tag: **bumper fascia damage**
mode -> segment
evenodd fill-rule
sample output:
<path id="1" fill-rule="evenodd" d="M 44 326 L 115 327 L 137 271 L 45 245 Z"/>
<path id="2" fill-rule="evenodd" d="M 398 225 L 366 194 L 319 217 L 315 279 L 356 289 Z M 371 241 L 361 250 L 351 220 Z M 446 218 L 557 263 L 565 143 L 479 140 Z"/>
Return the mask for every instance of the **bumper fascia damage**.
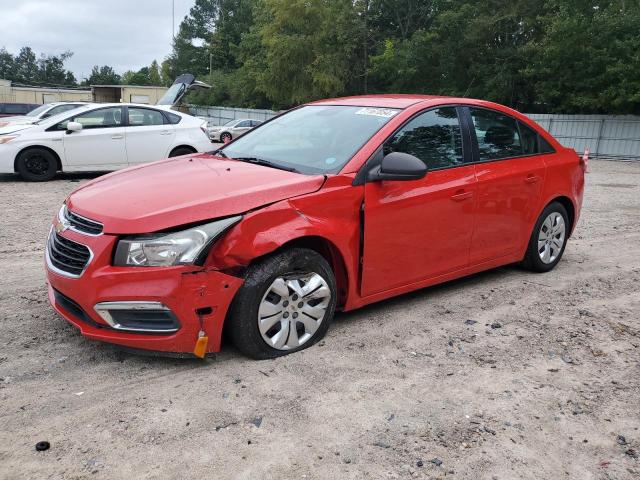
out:
<path id="1" fill-rule="evenodd" d="M 223 324 L 229 307 L 237 291 L 243 283 L 243 279 L 217 271 L 195 266 L 155 267 L 113 267 L 110 260 L 117 240 L 117 236 L 105 235 L 90 237 L 66 229 L 62 234 L 71 240 L 88 246 L 94 255 L 80 278 L 71 278 L 53 270 L 45 259 L 50 303 L 61 316 L 79 329 L 82 335 L 88 339 L 111 343 L 133 349 L 172 353 L 191 353 L 197 340 L 201 319 L 206 333 L 209 338 L 207 353 L 218 352 L 220 348 Z M 163 332 L 129 331 L 108 318 L 101 306 L 113 303 L 136 302 L 131 305 L 161 305 L 177 319 L 177 327 Z M 63 301 L 64 297 L 76 304 Z M 82 315 L 76 308 L 82 309 Z"/>

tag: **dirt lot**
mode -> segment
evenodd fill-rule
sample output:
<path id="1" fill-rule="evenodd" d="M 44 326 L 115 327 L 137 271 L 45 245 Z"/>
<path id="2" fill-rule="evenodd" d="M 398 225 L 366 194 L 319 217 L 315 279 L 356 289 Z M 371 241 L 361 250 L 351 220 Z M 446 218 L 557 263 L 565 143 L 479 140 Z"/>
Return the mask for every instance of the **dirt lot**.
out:
<path id="1" fill-rule="evenodd" d="M 0 478 L 108 478 L 375 479 L 380 478 L 531 479 L 640 479 L 640 163 L 592 162 L 583 215 L 558 269 L 542 276 L 507 267 L 397 298 L 337 318 L 326 339 L 310 350 L 273 361 L 250 362 L 227 345 L 217 357 L 203 361 L 140 357 L 88 341 L 52 311 L 46 299 L 42 261 L 44 242 L 50 220 L 66 195 L 88 177 L 68 176 L 48 184 L 25 184 L 10 176 L 0 177 L 0 321 Z M 36 452 L 33 446 L 42 439 L 52 443 L 48 452 Z"/>

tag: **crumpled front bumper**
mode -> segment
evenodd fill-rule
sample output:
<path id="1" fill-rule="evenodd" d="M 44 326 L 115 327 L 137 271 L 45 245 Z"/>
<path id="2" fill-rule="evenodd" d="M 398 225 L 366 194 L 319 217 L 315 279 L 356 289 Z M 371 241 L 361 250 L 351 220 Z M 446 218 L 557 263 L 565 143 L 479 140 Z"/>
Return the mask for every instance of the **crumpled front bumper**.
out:
<path id="1" fill-rule="evenodd" d="M 244 280 L 218 271 L 191 266 L 161 267 L 115 267 L 110 264 L 118 237 L 107 235 L 92 237 L 68 230 L 59 234 L 66 238 L 89 247 L 94 255 L 80 278 L 72 278 L 54 270 L 45 260 L 49 292 L 49 300 L 56 311 L 68 321 L 80 329 L 81 334 L 87 338 L 116 344 L 135 349 L 182 353 L 193 351 L 200 328 L 200 317 L 195 310 L 205 312 L 201 317 L 209 340 L 207 352 L 216 352 L 220 350 L 222 329 L 226 314 L 233 298 Z M 93 309 L 99 302 L 159 302 L 168 307 L 179 321 L 178 331 L 167 333 L 131 332 L 115 329 Z M 64 297 L 72 302 L 64 301 Z"/>

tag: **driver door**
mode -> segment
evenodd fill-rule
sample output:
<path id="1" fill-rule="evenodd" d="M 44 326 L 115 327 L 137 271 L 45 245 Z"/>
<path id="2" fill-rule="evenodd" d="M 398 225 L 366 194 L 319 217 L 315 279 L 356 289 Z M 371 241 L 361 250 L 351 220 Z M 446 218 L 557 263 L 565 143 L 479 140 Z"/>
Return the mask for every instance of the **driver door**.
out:
<path id="1" fill-rule="evenodd" d="M 426 163 L 429 170 L 425 178 L 408 181 L 378 181 L 365 183 L 362 295 L 366 296 L 419 282 L 465 268 L 468 264 L 474 220 L 476 181 L 473 165 L 466 162 L 470 152 L 464 152 L 463 135 L 457 107 L 440 107 L 423 112 L 408 122 L 383 145 L 383 154 L 397 151 L 414 155 Z"/>
<path id="2" fill-rule="evenodd" d="M 113 169 L 122 167 L 127 165 L 127 159 L 125 143 L 125 128 L 123 124 L 123 118 L 122 107 L 106 107 L 85 112 L 61 123 L 56 126 L 58 130 L 66 130 L 66 125 L 70 120 L 82 124 L 82 130 L 68 133 L 63 136 L 63 141 L 66 159 L 65 164 L 80 169 L 88 170 Z"/>

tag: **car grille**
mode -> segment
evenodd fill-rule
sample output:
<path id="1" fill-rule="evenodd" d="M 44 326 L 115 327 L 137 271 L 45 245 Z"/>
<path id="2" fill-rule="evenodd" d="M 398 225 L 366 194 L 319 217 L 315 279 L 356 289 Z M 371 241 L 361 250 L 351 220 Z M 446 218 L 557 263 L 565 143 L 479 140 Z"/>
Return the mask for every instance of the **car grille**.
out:
<path id="1" fill-rule="evenodd" d="M 52 231 L 50 235 L 47 247 L 48 257 L 51 265 L 56 269 L 72 276 L 80 276 L 91 259 L 91 252 L 88 247 L 70 240 L 60 235 L 56 231 Z"/>
<path id="2" fill-rule="evenodd" d="M 70 211 L 66 208 L 64 208 L 64 215 L 66 220 L 72 229 L 91 235 L 100 235 L 103 230 L 103 225 L 99 222 L 92 220 L 86 218 Z"/>

